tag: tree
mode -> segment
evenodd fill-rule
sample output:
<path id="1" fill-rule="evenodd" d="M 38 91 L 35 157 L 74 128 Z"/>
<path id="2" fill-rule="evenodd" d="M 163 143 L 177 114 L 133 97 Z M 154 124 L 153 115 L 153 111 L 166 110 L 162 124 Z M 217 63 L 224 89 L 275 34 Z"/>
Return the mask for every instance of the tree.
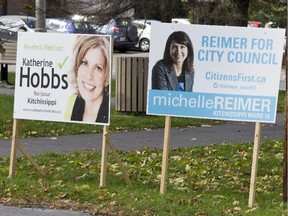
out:
<path id="1" fill-rule="evenodd" d="M 139 0 L 135 0 L 136 4 L 135 5 L 135 18 L 139 18 L 154 19 L 159 20 L 163 22 L 171 22 L 171 19 L 176 17 L 179 18 L 187 18 L 187 7 L 186 9 L 187 4 L 182 2 L 182 0 L 163 0 L 159 1 L 153 0 L 145 0 L 147 1 Z"/>
<path id="2" fill-rule="evenodd" d="M 280 27 L 285 28 L 287 21 L 287 9 L 285 4 L 281 4 L 280 0 L 215 0 L 211 2 L 203 1 L 197 0 L 199 1 L 193 1 L 190 5 L 189 17 L 192 23 L 202 24 L 221 25 L 247 26 L 248 19 L 249 20 L 259 21 L 263 23 L 263 26 L 268 22 L 272 21 L 274 23 L 273 27 Z"/>
<path id="3" fill-rule="evenodd" d="M 103 24 L 107 22 L 112 18 L 122 15 L 131 15 L 131 11 L 135 8 L 135 2 L 131 0 L 115 0 L 111 1 L 107 0 L 58 0 L 54 4 L 49 6 L 47 10 L 47 17 L 55 17 L 56 12 L 58 17 L 69 17 L 76 14 L 84 16 L 86 19 L 99 25 Z"/>
<path id="4" fill-rule="evenodd" d="M 145 0 L 147 1 L 139 0 L 74 0 L 55 0 L 53 4 L 50 1 L 50 5 L 47 8 L 47 17 L 52 17 L 56 15 L 58 17 L 65 17 L 70 16 L 74 14 L 80 14 L 85 16 L 88 20 L 93 22 L 97 24 L 104 24 L 112 18 L 125 15 L 132 16 L 135 18 L 139 18 L 155 19 L 160 20 L 164 22 L 171 22 L 171 18 L 176 17 L 187 17 L 187 10 L 181 0 Z"/>
<path id="5" fill-rule="evenodd" d="M 7 0 L 0 0 L 0 7 L 3 7 L 6 1 Z"/>
<path id="6" fill-rule="evenodd" d="M 286 28 L 287 22 L 287 5 L 280 2 L 281 1 L 275 0 L 253 0 L 250 5 L 249 12 L 249 16 L 250 20 L 254 20 L 261 21 L 265 26 L 265 23 L 269 22 L 273 22 L 272 28 L 273 27 L 277 27 Z"/>
<path id="7" fill-rule="evenodd" d="M 287 21 L 286 4 L 280 3 L 280 0 L 185 0 L 187 1 L 179 0 L 51 0 L 47 1 L 46 7 L 47 11 L 46 17 L 70 17 L 74 14 L 79 14 L 84 16 L 89 20 L 97 25 L 101 25 L 108 22 L 112 18 L 120 16 L 131 16 L 138 19 L 156 19 L 165 22 L 171 22 L 171 18 L 189 18 L 192 23 L 199 24 L 222 25 L 247 26 L 248 20 L 252 20 L 259 21 L 263 23 L 270 21 L 276 23 L 275 26 L 284 27 Z M 26 0 L 26 8 L 35 12 L 35 4 L 27 4 Z M 25 1 L 23 0 L 19 1 L 19 3 Z M 34 9 L 30 9 L 32 5 Z M 1 2 L 6 0 L 0 0 Z"/>
<path id="8" fill-rule="evenodd" d="M 84 15 L 92 21 L 98 24 L 102 24 L 114 17 L 127 13 L 130 15 L 134 13 L 134 18 L 156 19 L 165 22 L 171 22 L 172 17 L 186 18 L 189 16 L 194 23 L 222 25 L 238 25 L 247 26 L 248 16 L 249 0 L 215 0 L 211 1 L 195 0 L 186 1 L 178 0 L 127 0 L 123 1 L 117 0 L 112 1 L 108 0 L 66 0 L 66 10 L 62 11 L 64 15 L 71 13 Z M 227 13 L 229 18 L 227 20 Z"/>
<path id="9" fill-rule="evenodd" d="M 227 1 L 219 0 L 215 0 L 211 1 L 193 1 L 190 6 L 189 17 L 192 23 L 200 24 L 221 25 L 247 26 L 248 20 L 248 16 L 249 0 L 225 0 Z"/>

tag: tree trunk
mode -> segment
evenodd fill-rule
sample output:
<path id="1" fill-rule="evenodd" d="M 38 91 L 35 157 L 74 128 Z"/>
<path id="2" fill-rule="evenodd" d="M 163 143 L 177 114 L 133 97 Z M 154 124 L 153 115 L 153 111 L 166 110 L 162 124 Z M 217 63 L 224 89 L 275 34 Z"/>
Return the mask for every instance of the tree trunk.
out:
<path id="1" fill-rule="evenodd" d="M 247 26 L 248 22 L 248 14 L 249 4 L 250 0 L 233 0 L 233 1 L 238 9 L 240 14 L 241 14 L 241 19 L 236 23 L 235 24 L 235 25 L 240 26 Z"/>

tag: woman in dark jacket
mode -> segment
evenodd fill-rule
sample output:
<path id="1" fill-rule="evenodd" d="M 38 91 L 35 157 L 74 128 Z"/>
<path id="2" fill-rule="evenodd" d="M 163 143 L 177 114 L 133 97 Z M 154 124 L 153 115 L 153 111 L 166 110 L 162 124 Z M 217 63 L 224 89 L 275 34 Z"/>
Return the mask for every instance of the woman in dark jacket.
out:
<path id="1" fill-rule="evenodd" d="M 154 66 L 152 70 L 152 89 L 166 90 L 181 91 L 186 91 L 193 92 L 194 76 L 195 72 L 193 67 L 194 57 L 194 53 L 192 43 L 189 37 L 185 32 L 181 31 L 176 31 L 171 34 L 168 39 L 166 43 L 163 59 L 157 62 Z"/>

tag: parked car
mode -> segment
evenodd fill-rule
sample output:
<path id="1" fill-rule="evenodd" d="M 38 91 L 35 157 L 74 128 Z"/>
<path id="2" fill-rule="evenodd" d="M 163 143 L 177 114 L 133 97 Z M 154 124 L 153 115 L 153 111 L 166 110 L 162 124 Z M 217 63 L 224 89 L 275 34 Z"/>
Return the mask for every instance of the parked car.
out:
<path id="1" fill-rule="evenodd" d="M 36 18 L 31 16 L 11 15 L 3 15 L 5 16 L 0 16 L 0 39 L 3 41 L 17 41 L 18 32 L 22 31 L 23 32 L 35 32 L 36 28 Z M 55 32 L 55 31 L 48 29 L 47 28 L 47 32 Z"/>
<path id="2" fill-rule="evenodd" d="M 256 21 L 248 21 L 247 27 L 252 27 L 257 28 L 261 27 L 261 24 L 263 23 Z"/>
<path id="3" fill-rule="evenodd" d="M 5 15 L 0 17 L 0 22 L 6 26 L 4 27 L 10 28 L 10 30 L 17 31 L 21 31 L 34 32 L 36 27 L 36 19 L 35 17 L 27 16 L 8 15 L 7 15 Z"/>
<path id="4" fill-rule="evenodd" d="M 109 23 L 98 28 L 95 33 L 98 34 L 108 35 L 112 35 L 114 38 L 114 49 L 118 50 L 121 52 L 125 52 L 136 45 L 138 42 L 138 38 L 137 27 L 132 23 L 132 19 L 128 17 L 122 17 L 120 18 L 112 19 Z"/>
<path id="5" fill-rule="evenodd" d="M 16 41 L 17 39 L 17 32 L 22 31 L 29 32 L 33 32 L 35 31 L 36 23 L 36 18 L 34 17 L 28 16 L 8 15 L 3 15 L 5 16 L 0 16 L 0 36 L 1 40 L 7 40 Z"/>
<path id="6" fill-rule="evenodd" d="M 64 33 L 85 33 L 90 34 L 95 32 L 95 29 L 91 23 L 84 21 L 80 20 L 76 20 L 59 18 L 47 18 L 46 21 L 46 28 L 50 30 L 53 30 L 57 32 Z"/>
<path id="7" fill-rule="evenodd" d="M 172 18 L 171 21 L 171 23 L 186 24 L 191 24 L 190 20 L 186 18 Z"/>
<path id="8" fill-rule="evenodd" d="M 140 49 L 141 51 L 148 52 L 150 48 L 150 43 L 151 25 L 153 23 L 161 23 L 160 21 L 156 20 L 149 20 L 142 19 L 138 20 L 133 20 L 133 23 L 137 26 L 138 32 L 139 41 L 138 42 L 136 45 L 136 47 Z"/>

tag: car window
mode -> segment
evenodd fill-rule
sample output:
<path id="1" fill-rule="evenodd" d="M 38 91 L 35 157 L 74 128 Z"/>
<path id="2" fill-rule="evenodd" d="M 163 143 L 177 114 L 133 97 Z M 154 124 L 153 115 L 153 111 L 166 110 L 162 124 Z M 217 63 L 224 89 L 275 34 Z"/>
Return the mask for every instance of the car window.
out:
<path id="1" fill-rule="evenodd" d="M 101 27 L 100 33 L 102 34 L 106 34 L 108 30 L 109 26 L 110 25 L 105 25 Z"/>
<path id="2" fill-rule="evenodd" d="M 11 22 L 10 24 L 10 18 L 2 18 L 1 20 L 0 18 L 0 22 L 1 22 L 6 26 L 10 26 Z"/>
<path id="3" fill-rule="evenodd" d="M 65 30 L 67 27 L 68 25 L 69 24 L 64 21 L 61 21 L 60 23 L 59 30 Z"/>
<path id="4" fill-rule="evenodd" d="M 26 19 L 19 20 L 18 18 L 17 24 L 23 25 L 23 21 L 29 28 L 36 28 L 36 20 L 28 18 Z"/>
<path id="5" fill-rule="evenodd" d="M 64 21 L 59 20 L 47 19 L 46 22 L 46 28 L 52 29 L 54 30 L 58 30 L 62 28 L 60 27 L 66 24 L 62 22 Z"/>
<path id="6" fill-rule="evenodd" d="M 19 25 L 19 27 L 24 25 L 24 22 L 20 20 L 22 19 L 13 18 L 11 20 L 11 26 L 16 27 L 18 27 Z"/>
<path id="7" fill-rule="evenodd" d="M 74 25 L 77 30 L 84 31 L 88 30 L 88 26 L 84 24 L 86 23 L 83 22 L 74 22 Z"/>
<path id="8" fill-rule="evenodd" d="M 145 25 L 141 23 L 135 22 L 132 23 L 137 26 L 138 29 L 144 29 L 145 27 Z"/>
<path id="9" fill-rule="evenodd" d="M 117 25 L 125 27 L 131 24 L 131 19 L 125 18 L 120 18 L 116 20 L 117 24 Z"/>
<path id="10" fill-rule="evenodd" d="M 54 30 L 62 30 L 62 31 L 66 29 L 67 24 L 66 22 L 62 20 L 52 19 L 47 19 L 46 22 L 46 28 Z"/>

